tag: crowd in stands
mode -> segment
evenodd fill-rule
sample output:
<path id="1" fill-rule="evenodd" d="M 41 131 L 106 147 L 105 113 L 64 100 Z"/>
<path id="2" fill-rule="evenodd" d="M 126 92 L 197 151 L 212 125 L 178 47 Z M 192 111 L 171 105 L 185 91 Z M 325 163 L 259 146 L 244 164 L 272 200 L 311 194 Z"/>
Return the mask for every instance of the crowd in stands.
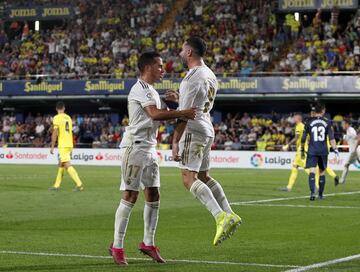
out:
<path id="1" fill-rule="evenodd" d="M 73 0 L 34 1 L 17 1 L 17 5 L 68 4 L 74 7 L 74 17 L 63 21 L 61 25 L 57 24 L 51 29 L 42 27 L 38 33 L 30 29 L 29 23 L 13 21 L 5 23 L 0 18 L 0 62 L 0 78 L 29 78 L 35 74 L 53 75 L 46 78 L 123 78 L 136 76 L 136 63 L 139 54 L 147 50 L 156 50 L 161 53 L 165 62 L 165 69 L 168 76 L 183 75 L 185 68 L 178 56 L 184 40 L 191 35 L 201 35 L 208 43 L 206 62 L 217 74 L 241 76 L 246 76 L 257 71 L 300 72 L 315 71 L 319 72 L 352 71 L 360 69 L 360 17 L 356 13 L 346 22 L 339 23 L 340 10 L 335 7 L 331 10 L 331 16 L 327 21 L 319 10 L 313 18 L 305 14 L 300 19 L 295 19 L 294 14 L 287 14 L 284 19 L 276 11 L 276 1 L 266 0 L 243 1 L 233 0 L 214 1 L 208 0 L 188 1 L 187 6 L 177 14 L 171 27 L 158 33 L 156 31 L 174 5 L 175 0 Z M 2 1 L 3 7 L 14 5 L 12 1 Z"/>
<path id="2" fill-rule="evenodd" d="M 258 114 L 238 113 L 234 114 L 228 113 L 221 123 L 214 125 L 215 131 L 215 141 L 212 149 L 231 150 L 247 150 L 270 151 L 281 151 L 283 146 L 295 137 L 295 124 L 293 115 L 272 113 L 273 114 Z M 336 139 L 338 143 L 342 143 L 344 131 L 341 126 L 341 122 L 345 119 L 341 114 L 337 114 L 334 116 L 327 116 L 333 120 L 333 125 Z M 347 116 L 354 124 L 355 129 L 357 129 L 357 124 L 360 120 L 353 118 L 351 114 Z M 295 150 L 295 146 L 291 146 L 292 150 Z M 305 119 L 309 116 L 304 115 Z"/>
<path id="3" fill-rule="evenodd" d="M 214 124 L 215 134 L 215 139 L 212 149 L 223 150 L 239 150 L 278 151 L 294 137 L 294 120 L 292 115 L 276 114 L 257 114 L 239 113 L 233 114 L 229 113 L 218 123 Z M 78 147 L 109 148 L 116 148 L 119 144 L 126 126 L 128 125 L 128 117 L 125 115 L 116 122 L 111 121 L 110 115 L 106 114 L 76 114 L 72 116 L 73 124 L 74 145 Z M 37 114 L 35 115 L 29 114 L 24 118 L 14 115 L 0 115 L 0 146 L 39 147 L 49 147 L 51 142 L 51 132 L 52 116 Z M 172 140 L 172 136 L 175 126 L 175 122 L 169 122 L 161 124 L 157 138 L 159 143 L 158 149 L 170 149 Z M 336 116 L 332 116 L 336 139 L 340 143 L 342 139 L 343 131 L 341 127 L 341 122 L 345 117 L 337 113 Z M 356 130 L 359 120 L 350 115 L 346 117 L 351 119 L 354 123 Z"/>
<path id="4" fill-rule="evenodd" d="M 0 146 L 9 145 L 7 146 L 32 147 L 49 147 L 51 143 L 52 123 L 52 116 L 39 114 L 35 115 L 29 114 L 24 118 L 20 118 L 15 115 L 0 115 L 1 124 L 0 125 Z M 128 124 L 128 120 L 127 116 L 122 117 L 121 122 L 115 123 L 111 122 L 110 116 L 106 114 L 88 114 L 82 115 L 76 114 L 72 116 L 73 124 L 73 135 L 74 145 L 78 147 L 111 148 L 116 148 L 119 144 L 125 128 Z"/>
<path id="5" fill-rule="evenodd" d="M 185 69 L 178 56 L 185 38 L 194 34 L 202 36 L 208 43 L 207 63 L 216 73 L 236 75 L 247 75 L 254 70 L 263 71 L 284 45 L 284 33 L 277 31 L 274 1 L 267 0 L 245 1 L 229 0 L 216 2 L 208 0 L 189 1 L 185 9 L 175 17 L 175 25 L 157 35 L 156 30 L 173 5 L 174 0 L 134 0 L 130 1 L 104 0 L 80 0 L 70 1 L 47 1 L 48 3 L 72 4 L 75 10 L 75 17 L 51 29 L 42 29 L 38 32 L 31 30 L 27 22 L 11 22 L 5 30 L 0 28 L 0 77 L 17 78 L 25 78 L 35 74 L 53 75 L 53 77 L 75 79 L 80 78 L 103 77 L 120 78 L 136 76 L 136 64 L 139 53 L 152 49 L 160 52 L 165 60 L 165 69 L 170 77 L 175 73 L 183 73 Z M 24 1 L 24 6 L 30 3 L 43 1 Z M 10 6 L 13 1 L 5 1 Z"/>
<path id="6" fill-rule="evenodd" d="M 305 14 L 298 23 L 292 14 L 287 14 L 284 24 L 284 28 L 287 35 L 293 38 L 292 44 L 289 48 L 288 52 L 275 66 L 275 71 L 286 72 L 311 72 L 330 73 L 340 71 L 357 71 L 360 67 L 360 19 L 359 12 L 351 17 L 346 24 L 339 24 L 339 9 L 335 6 L 331 11 L 331 17 L 327 20 L 323 19 L 322 13 L 320 9 L 312 20 Z"/>
<path id="7" fill-rule="evenodd" d="M 6 30 L 0 28 L 0 76 L 11 78 L 24 78 L 39 74 L 51 75 L 58 78 L 85 78 L 98 77 L 105 74 L 112 78 L 129 77 L 135 77 L 138 54 L 155 47 L 155 31 L 166 13 L 172 7 L 174 0 L 134 0 L 130 1 L 120 0 L 75 0 L 73 1 L 46 1 L 50 3 L 70 3 L 74 8 L 75 14 L 74 18 L 64 21 L 62 25 L 56 26 L 52 29 L 42 29 L 38 32 L 30 30 L 28 22 L 12 21 Z M 13 1 L 7 1 L 10 7 Z"/>
<path id="8" fill-rule="evenodd" d="M 284 36 L 277 32 L 276 16 L 274 12 L 275 8 L 275 2 L 267 0 L 259 1 L 246 1 L 228 0 L 224 1 L 199 0 L 195 1 L 189 1 L 188 5 L 176 18 L 174 27 L 162 33 L 158 38 L 157 48 L 162 54 L 166 61 L 165 69 L 169 73 L 182 73 L 183 67 L 177 56 L 184 38 L 193 35 L 198 35 L 202 37 L 207 41 L 208 49 L 205 61 L 214 72 L 222 74 L 238 75 L 247 75 L 253 71 L 262 71 L 268 66 L 274 56 L 278 54 L 280 49 L 284 46 Z"/>

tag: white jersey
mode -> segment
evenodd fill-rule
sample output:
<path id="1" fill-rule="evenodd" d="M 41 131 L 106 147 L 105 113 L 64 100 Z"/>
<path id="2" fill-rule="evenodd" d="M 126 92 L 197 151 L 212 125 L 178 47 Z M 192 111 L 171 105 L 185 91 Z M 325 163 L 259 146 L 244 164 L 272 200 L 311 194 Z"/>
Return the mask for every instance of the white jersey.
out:
<path id="1" fill-rule="evenodd" d="M 349 127 L 346 132 L 346 134 L 344 138 L 348 143 L 349 145 L 349 150 L 351 154 L 355 150 L 357 143 L 357 135 L 356 131 L 353 127 Z"/>
<path id="2" fill-rule="evenodd" d="M 197 108 L 195 120 L 188 120 L 187 125 L 187 131 L 190 133 L 195 133 L 210 137 L 214 137 L 214 131 L 210 116 L 210 112 L 213 106 L 218 87 L 218 83 L 215 74 L 205 65 L 204 65 L 191 68 L 180 84 L 179 97 L 179 110 L 188 109 L 195 106 Z"/>
<path id="3" fill-rule="evenodd" d="M 160 122 L 152 120 L 145 111 L 144 108 L 148 106 L 153 105 L 160 109 L 163 105 L 157 92 L 151 85 L 145 82 L 138 78 L 138 81 L 133 85 L 128 96 L 128 104 L 129 124 L 125 131 L 123 138 L 120 144 L 121 148 L 129 146 L 135 143 L 139 146 L 150 147 L 155 147 L 157 143 L 157 132 Z"/>

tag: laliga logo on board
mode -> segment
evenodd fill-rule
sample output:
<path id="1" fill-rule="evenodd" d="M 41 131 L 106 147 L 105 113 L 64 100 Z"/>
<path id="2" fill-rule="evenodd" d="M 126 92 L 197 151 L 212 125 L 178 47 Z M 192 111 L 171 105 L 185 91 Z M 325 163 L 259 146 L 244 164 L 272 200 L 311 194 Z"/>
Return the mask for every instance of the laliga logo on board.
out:
<path id="1" fill-rule="evenodd" d="M 96 161 L 97 160 L 103 160 L 104 157 L 103 156 L 100 152 L 95 156 Z"/>
<path id="2" fill-rule="evenodd" d="M 258 167 L 262 165 L 264 161 L 264 159 L 262 155 L 258 153 L 256 153 L 251 157 L 250 161 L 251 159 L 251 163 L 254 167 Z"/>

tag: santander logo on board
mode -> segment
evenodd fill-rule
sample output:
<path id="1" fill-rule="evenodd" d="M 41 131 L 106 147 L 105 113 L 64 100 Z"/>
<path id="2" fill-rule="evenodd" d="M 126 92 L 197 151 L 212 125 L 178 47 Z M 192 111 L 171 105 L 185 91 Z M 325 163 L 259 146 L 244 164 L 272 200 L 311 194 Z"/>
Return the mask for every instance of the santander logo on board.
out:
<path id="1" fill-rule="evenodd" d="M 95 158 L 97 160 L 103 160 L 104 157 L 103 156 L 101 153 L 98 153 Z"/>

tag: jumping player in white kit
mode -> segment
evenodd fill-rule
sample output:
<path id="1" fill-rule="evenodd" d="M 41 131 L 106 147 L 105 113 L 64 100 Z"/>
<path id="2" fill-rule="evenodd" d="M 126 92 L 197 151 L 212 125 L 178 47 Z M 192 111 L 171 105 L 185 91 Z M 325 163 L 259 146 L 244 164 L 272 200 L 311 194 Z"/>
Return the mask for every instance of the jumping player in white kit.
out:
<path id="1" fill-rule="evenodd" d="M 144 189 L 145 202 L 144 213 L 144 237 L 138 248 L 143 253 L 149 256 L 155 261 L 161 263 L 166 262 L 160 255 L 159 248 L 154 245 L 155 234 L 157 225 L 160 200 L 160 196 L 159 192 L 160 182 L 159 167 L 157 161 L 157 154 L 155 149 L 157 142 L 156 138 L 160 120 L 166 120 L 179 118 L 190 119 L 194 119 L 196 113 L 194 108 L 179 111 L 169 110 L 166 107 L 161 101 L 159 95 L 152 85 L 164 76 L 163 62 L 159 54 L 153 52 L 149 52 L 141 55 L 138 61 L 138 67 L 140 71 L 140 77 L 130 91 L 128 98 L 129 127 L 127 127 L 120 145 L 122 151 L 121 182 L 120 190 L 123 191 L 122 197 L 115 216 L 114 241 L 109 248 L 109 252 L 117 265 L 127 265 L 127 262 L 124 250 L 124 240 L 127 227 L 131 212 L 137 199 L 139 190 Z"/>
<path id="2" fill-rule="evenodd" d="M 183 44 L 180 56 L 183 61 L 190 69 L 181 83 L 179 93 L 179 110 L 193 107 L 197 108 L 195 120 L 190 120 L 178 119 L 178 123 L 175 130 L 173 140 L 173 159 L 179 162 L 179 168 L 181 169 L 184 186 L 209 210 L 215 219 L 217 228 L 215 237 L 213 243 L 215 246 L 222 242 L 233 234 L 241 222 L 241 218 L 233 212 L 226 197 L 222 187 L 218 182 L 209 175 L 210 163 L 210 152 L 214 137 L 214 131 L 210 115 L 218 88 L 218 82 L 216 77 L 203 60 L 206 50 L 206 45 L 203 39 L 199 37 L 191 37 Z"/>
<path id="3" fill-rule="evenodd" d="M 349 156 L 344 166 L 344 168 L 339 182 L 340 184 L 344 184 L 346 180 L 346 176 L 347 176 L 349 170 L 349 166 L 355 162 L 357 160 L 359 160 L 360 156 L 360 148 L 358 145 L 358 138 L 356 130 L 352 127 L 350 121 L 345 119 L 342 123 L 342 128 L 346 131 L 346 135 L 344 135 L 344 139 L 348 142 L 349 148 Z"/>

